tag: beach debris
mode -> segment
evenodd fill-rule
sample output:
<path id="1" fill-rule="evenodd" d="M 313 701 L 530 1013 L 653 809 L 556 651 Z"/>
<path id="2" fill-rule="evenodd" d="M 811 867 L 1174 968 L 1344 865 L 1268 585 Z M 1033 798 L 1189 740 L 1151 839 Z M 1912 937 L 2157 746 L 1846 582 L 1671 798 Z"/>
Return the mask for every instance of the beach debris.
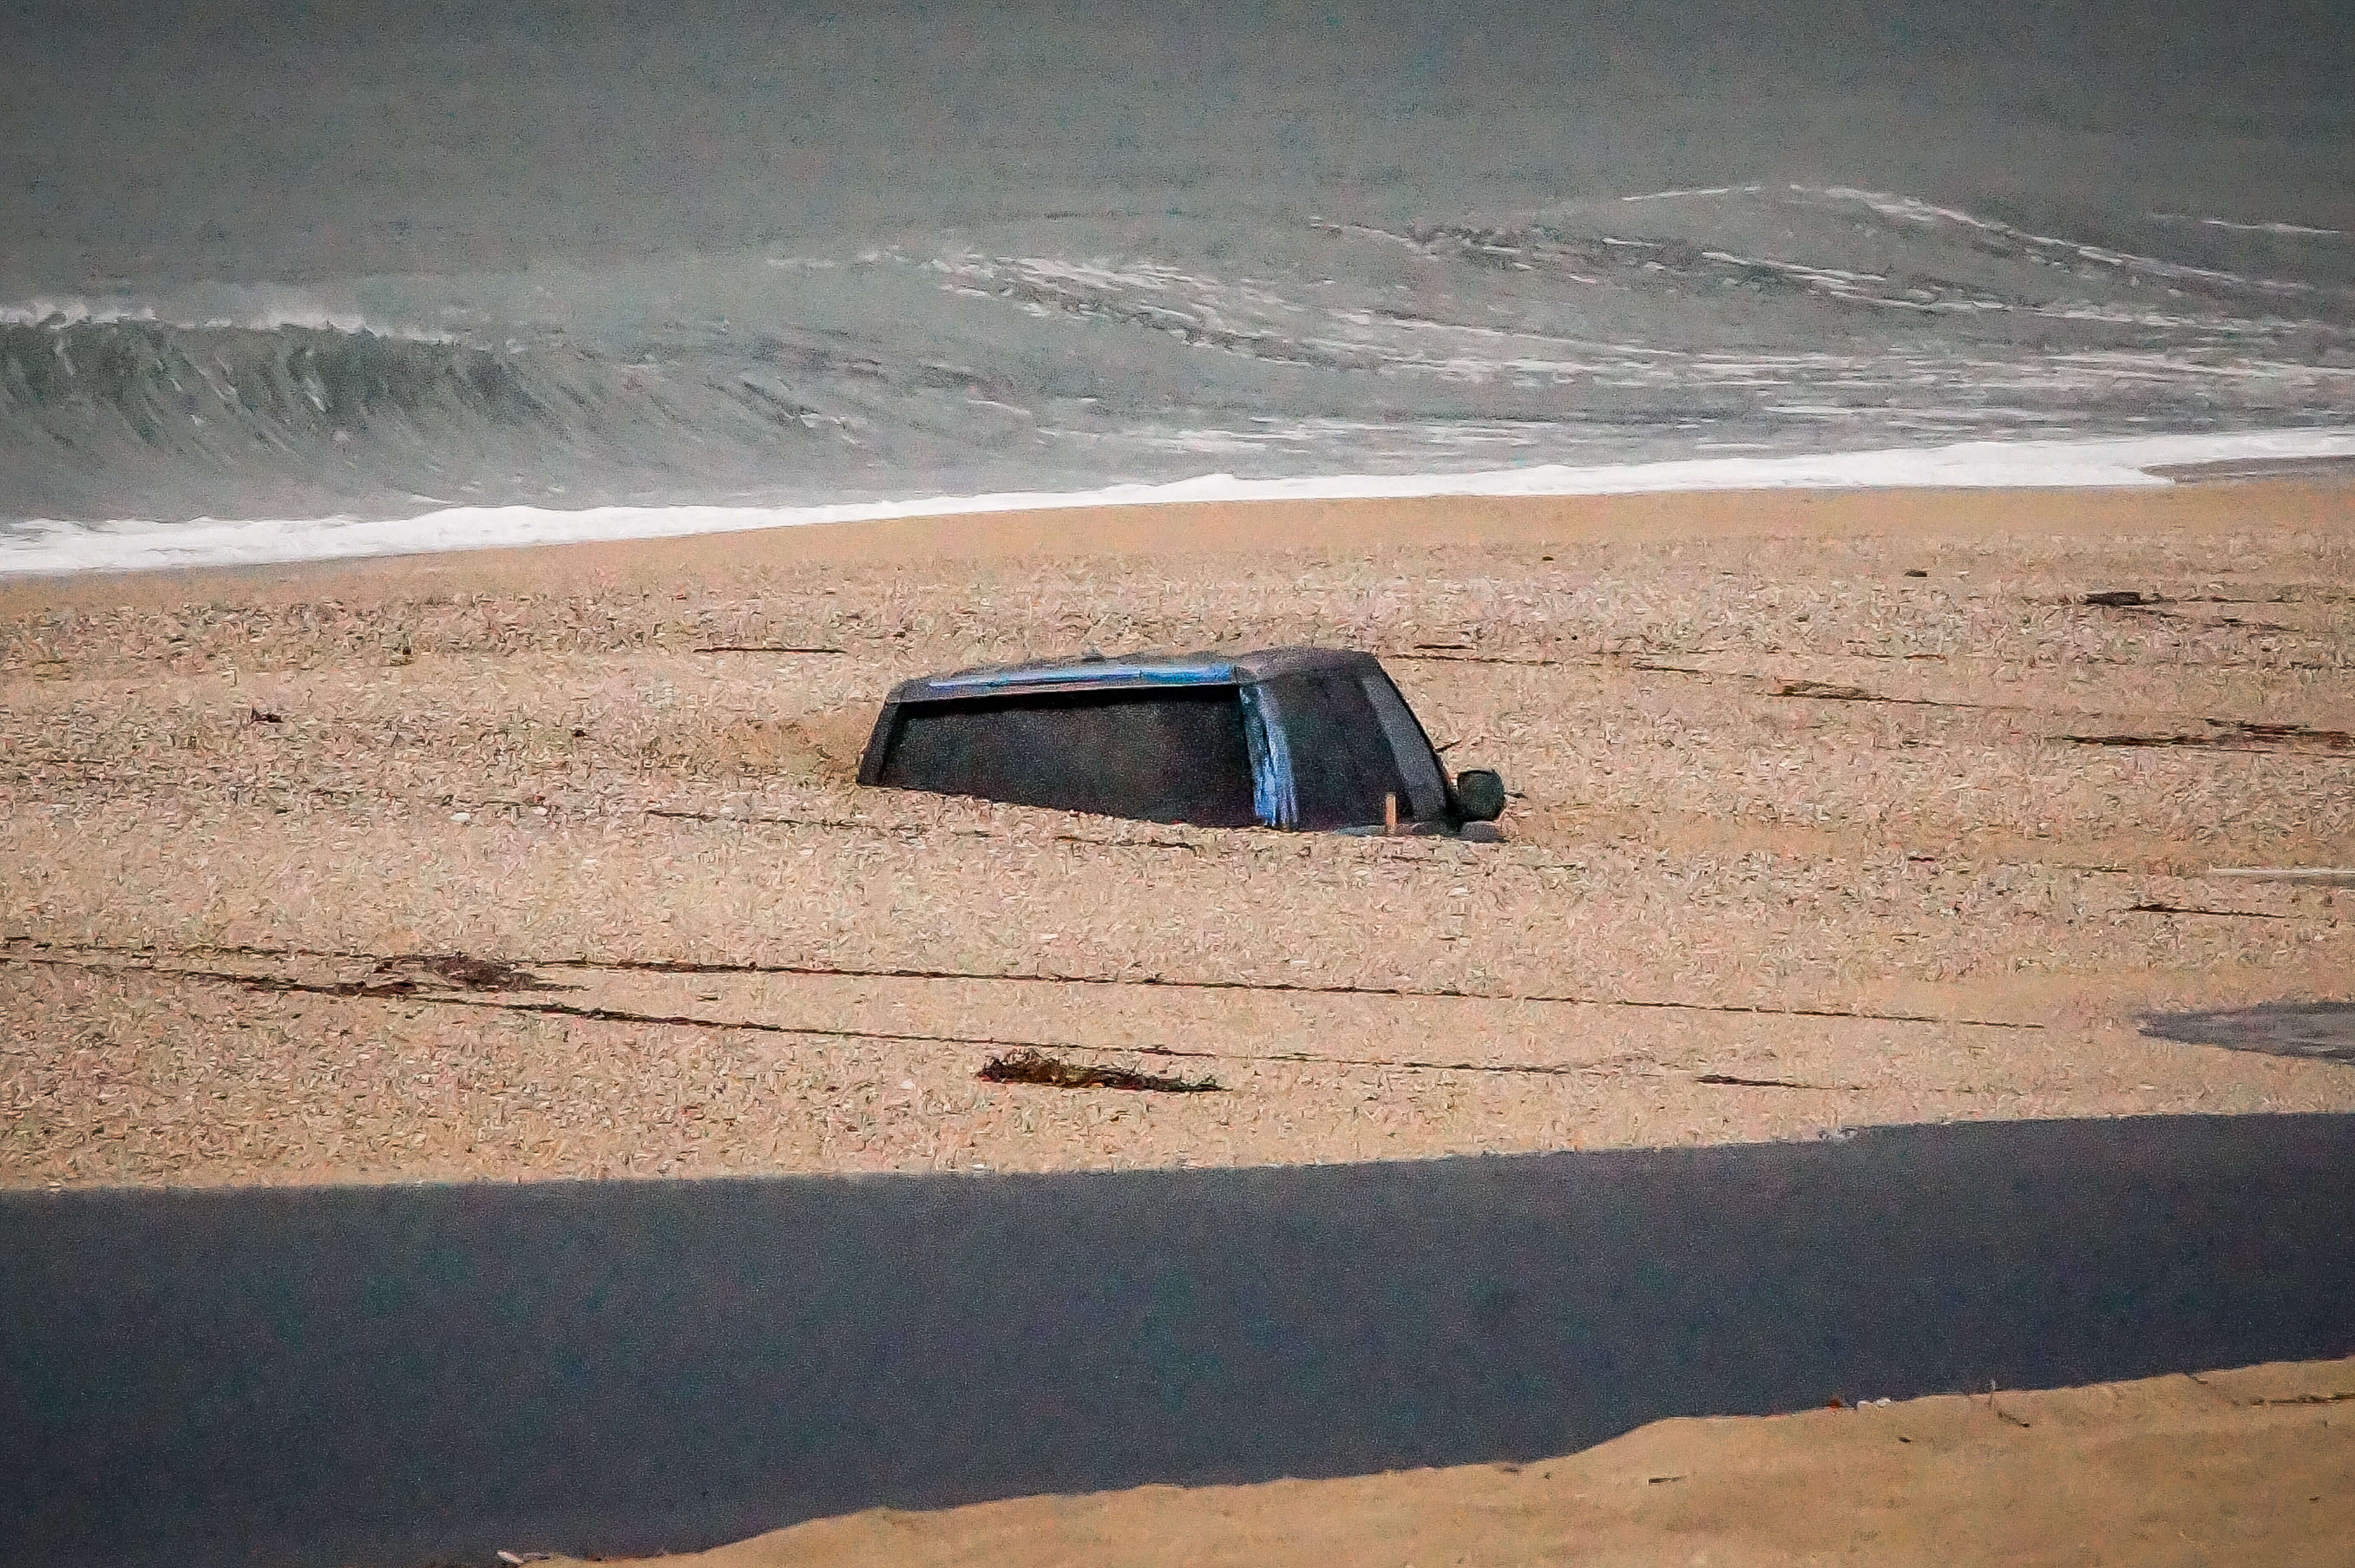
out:
<path id="1" fill-rule="evenodd" d="M 837 646 L 815 645 L 712 645 L 696 648 L 692 651 L 699 655 L 735 654 L 760 654 L 820 656 L 845 656 L 847 650 Z"/>
<path id="2" fill-rule="evenodd" d="M 2307 883 L 2326 887 L 2355 887 L 2355 868 L 2211 868 L 2200 874 L 2211 877 L 2226 877 L 2256 880 L 2279 880 Z"/>
<path id="3" fill-rule="evenodd" d="M 250 724 L 278 724 L 283 722 L 282 716 L 277 712 L 263 709 L 257 706 L 250 706 L 247 721 Z"/>
<path id="4" fill-rule="evenodd" d="M 1221 1091 L 1223 1086 L 1209 1078 L 1191 1080 L 1122 1068 L 1069 1062 L 1032 1048 L 1020 1048 L 989 1059 L 975 1075 L 985 1083 L 1018 1083 L 1069 1089 L 1103 1088 L 1138 1092 L 1195 1093 Z"/>
<path id="5" fill-rule="evenodd" d="M 2198 595 L 2178 598 L 2118 589 L 2083 595 L 2078 602 L 2096 607 L 2139 611 L 2208 626 L 2227 626 L 2285 635 L 2307 636 L 2330 635 L 2274 622 L 2252 620 L 2232 615 L 2220 615 L 2206 620 L 2163 607 L 2184 603 L 2234 604 L 2254 603 L 2282 603 L 2297 602 L 2281 597 L 2251 600 L 2218 595 Z"/>
<path id="6" fill-rule="evenodd" d="M 2153 902 L 2128 905 L 2123 912 L 2270 919 L 2288 919 L 2289 915 L 2277 912 L 2184 906 Z"/>
<path id="7" fill-rule="evenodd" d="M 1842 701 L 1873 701 L 1887 700 L 1877 694 L 1858 687 L 1801 679 L 1779 682 L 1769 694 L 1773 696 Z"/>
<path id="8" fill-rule="evenodd" d="M 2203 719 L 2197 721 L 2209 727 L 2207 732 L 2067 734 L 2054 739 L 2077 744 L 2125 747 L 2171 747 L 2237 751 L 2344 751 L 2355 749 L 2355 732 L 2296 724 Z"/>
<path id="9" fill-rule="evenodd" d="M 1925 570 L 1916 569 L 1907 569 L 1902 573 L 1905 578 L 1924 579 L 1929 575 Z"/>
<path id="10" fill-rule="evenodd" d="M 561 988 L 506 962 L 454 954 L 402 955 L 380 960 L 371 976 L 371 994 L 402 994 L 421 988 L 495 991 L 546 990 Z"/>
<path id="11" fill-rule="evenodd" d="M 1703 1085 L 1817 1090 L 1838 1090 L 1853 1087 L 1849 1085 L 1810 1083 L 1798 1081 L 1777 1079 L 1760 1079 L 1713 1072 L 1696 1074 L 1693 1082 Z"/>

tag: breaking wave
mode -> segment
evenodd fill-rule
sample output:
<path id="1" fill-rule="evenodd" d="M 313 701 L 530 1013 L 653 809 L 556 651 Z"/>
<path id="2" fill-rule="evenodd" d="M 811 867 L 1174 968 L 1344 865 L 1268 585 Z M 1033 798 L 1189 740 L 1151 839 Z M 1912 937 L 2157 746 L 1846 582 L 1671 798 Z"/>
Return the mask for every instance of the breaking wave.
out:
<path id="1" fill-rule="evenodd" d="M 134 318 L 70 320 L 54 316 L 35 324 L 0 325 L 0 444 L 17 455 L 0 503 L 20 515 L 86 516 L 218 509 L 221 498 L 254 505 L 357 501 L 397 507 L 445 488 L 466 496 L 526 487 L 560 496 L 570 475 L 591 491 L 709 477 L 724 462 L 689 470 L 688 453 L 716 449 L 746 464 L 788 433 L 807 433 L 809 412 L 741 376 L 732 389 L 697 385 L 658 389 L 657 376 L 554 343 L 518 351 L 332 325 L 193 326 Z"/>
<path id="2" fill-rule="evenodd" d="M 43 422 L 56 439 L 73 415 L 88 424 L 118 423 L 145 447 L 170 450 L 190 444 L 190 432 L 218 425 L 282 443 L 328 438 L 384 421 L 517 426 L 550 421 L 555 412 L 545 389 L 528 389 L 511 357 L 457 344 L 422 341 L 327 325 L 186 327 L 137 318 L 69 320 L 54 316 L 35 325 L 0 325 L 0 395 L 8 416 Z"/>
<path id="3" fill-rule="evenodd" d="M 2318 229 L 2156 213 L 2078 234 L 1853 186 L 1699 187 L 1561 203 L 1508 223 L 1064 215 L 824 255 L 731 254 L 646 263 L 623 275 L 376 278 L 338 289 L 180 298 L 30 301 L 0 313 L 0 517 L 56 519 L 414 512 L 421 504 L 831 503 L 992 490 L 1080 489 L 1188 477 L 1210 456 L 1242 477 L 1460 472 L 1508 464 L 1616 463 L 1975 440 L 2100 436 L 2342 423 L 2355 417 L 2355 251 Z"/>

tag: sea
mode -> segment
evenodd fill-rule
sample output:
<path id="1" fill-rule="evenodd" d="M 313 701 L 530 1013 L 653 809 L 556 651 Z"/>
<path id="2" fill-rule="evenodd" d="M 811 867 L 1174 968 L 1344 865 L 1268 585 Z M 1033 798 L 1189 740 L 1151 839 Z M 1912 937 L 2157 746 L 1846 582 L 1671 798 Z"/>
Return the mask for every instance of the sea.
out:
<path id="1" fill-rule="evenodd" d="M 1495 494 L 1754 484 L 2163 482 L 2151 470 L 2205 460 L 2355 455 L 2355 14 L 2338 4 L 845 4 L 236 0 L 178 6 L 21 0 L 0 9 L 0 573 L 296 559 L 1021 505 L 1284 494 Z"/>

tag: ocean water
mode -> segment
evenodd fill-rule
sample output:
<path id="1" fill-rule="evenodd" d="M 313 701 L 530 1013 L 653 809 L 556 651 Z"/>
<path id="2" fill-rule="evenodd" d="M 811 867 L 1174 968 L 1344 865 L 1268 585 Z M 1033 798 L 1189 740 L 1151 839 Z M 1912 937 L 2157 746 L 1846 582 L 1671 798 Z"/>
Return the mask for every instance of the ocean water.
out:
<path id="1" fill-rule="evenodd" d="M 218 521 L 357 519 L 370 549 L 452 548 L 521 508 L 639 517 L 687 507 L 789 510 L 1197 480 L 1328 482 L 1792 458 L 1813 453 L 2355 427 L 2355 26 L 2339 6 L 1796 5 L 904 6 L 214 4 L 176 10 L 18 3 L 0 23 L 0 571 L 121 561 L 108 539 L 186 528 L 184 560 Z"/>

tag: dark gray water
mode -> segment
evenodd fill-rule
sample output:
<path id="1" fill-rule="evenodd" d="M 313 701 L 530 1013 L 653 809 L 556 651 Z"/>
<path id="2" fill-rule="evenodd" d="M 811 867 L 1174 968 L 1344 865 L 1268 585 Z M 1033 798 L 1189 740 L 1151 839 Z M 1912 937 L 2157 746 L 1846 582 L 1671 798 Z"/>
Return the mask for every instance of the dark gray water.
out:
<path id="1" fill-rule="evenodd" d="M 484 1561 L 497 1547 L 613 1554 L 701 1545 L 865 1505 L 934 1506 L 1047 1491 L 1343 1474 L 1557 1455 L 1673 1414 L 1773 1412 L 1885 1395 L 2062 1384 L 2355 1351 L 2355 1117 L 2284 1115 L 1967 1125 L 1871 1130 L 1835 1142 L 1325 1168 L 1082 1175 L 0 1195 L 0 1562 L 48 1567 Z"/>
<path id="2" fill-rule="evenodd" d="M 2355 22 L 2341 5 L 904 5 L 223 4 L 172 8 L 16 2 L 0 18 L 0 518 L 409 513 L 436 502 L 875 498 L 1231 474 L 1427 471 L 2036 436 L 2343 422 L 2355 400 Z"/>

